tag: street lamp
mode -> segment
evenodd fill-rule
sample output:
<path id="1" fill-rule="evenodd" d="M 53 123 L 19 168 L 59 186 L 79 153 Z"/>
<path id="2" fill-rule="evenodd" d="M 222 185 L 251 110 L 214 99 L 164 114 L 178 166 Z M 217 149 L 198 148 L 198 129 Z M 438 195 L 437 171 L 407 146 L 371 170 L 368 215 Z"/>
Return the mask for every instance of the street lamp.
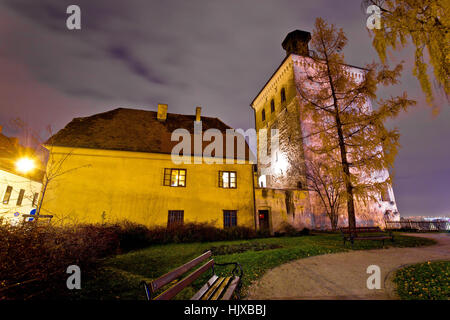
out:
<path id="1" fill-rule="evenodd" d="M 27 173 L 31 171 L 35 168 L 35 164 L 33 160 L 29 158 L 23 157 L 25 158 L 21 158 L 16 161 L 16 170 L 22 173 Z"/>

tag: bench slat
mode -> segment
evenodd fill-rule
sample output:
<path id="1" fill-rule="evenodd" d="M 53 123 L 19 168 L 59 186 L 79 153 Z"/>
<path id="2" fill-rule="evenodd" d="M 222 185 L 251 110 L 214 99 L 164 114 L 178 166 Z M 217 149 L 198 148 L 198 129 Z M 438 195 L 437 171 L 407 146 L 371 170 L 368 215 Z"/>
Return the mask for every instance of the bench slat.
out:
<path id="1" fill-rule="evenodd" d="M 199 277 L 206 271 L 211 268 L 214 264 L 214 260 L 209 260 L 207 263 L 200 267 L 170 288 L 165 291 L 155 298 L 155 300 L 167 300 L 172 298 L 182 290 L 189 285 Z"/>
<path id="2" fill-rule="evenodd" d="M 219 277 L 217 275 L 213 275 L 201 289 L 190 299 L 193 300 L 200 300 L 201 298 L 215 282 Z"/>
<path id="3" fill-rule="evenodd" d="M 230 300 L 239 283 L 240 279 L 239 277 L 235 276 L 233 280 L 222 297 L 222 300 Z"/>
<path id="4" fill-rule="evenodd" d="M 209 290 L 205 293 L 201 299 L 202 300 L 209 300 L 212 295 L 216 292 L 217 288 L 221 285 L 225 278 L 221 277 L 220 277 Z"/>
<path id="5" fill-rule="evenodd" d="M 220 296 L 224 291 L 227 287 L 230 282 L 230 281 L 232 277 L 230 276 L 228 277 L 226 277 L 220 286 L 216 291 L 212 297 L 211 296 L 210 300 L 218 300 Z"/>
<path id="6" fill-rule="evenodd" d="M 185 264 L 170 272 L 169 272 L 155 280 L 150 283 L 151 288 L 153 293 L 164 286 L 177 278 L 202 262 L 207 259 L 211 257 L 212 255 L 211 251 L 207 251 L 207 252 Z"/>

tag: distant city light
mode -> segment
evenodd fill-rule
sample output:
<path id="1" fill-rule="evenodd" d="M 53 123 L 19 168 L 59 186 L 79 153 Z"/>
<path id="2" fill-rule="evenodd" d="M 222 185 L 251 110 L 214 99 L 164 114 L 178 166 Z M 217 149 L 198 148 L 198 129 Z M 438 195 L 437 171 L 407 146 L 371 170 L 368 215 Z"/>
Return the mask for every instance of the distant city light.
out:
<path id="1" fill-rule="evenodd" d="M 29 158 L 21 158 L 17 160 L 16 164 L 16 168 L 19 172 L 26 173 L 30 172 L 31 171 L 35 168 L 35 165 L 33 160 Z"/>

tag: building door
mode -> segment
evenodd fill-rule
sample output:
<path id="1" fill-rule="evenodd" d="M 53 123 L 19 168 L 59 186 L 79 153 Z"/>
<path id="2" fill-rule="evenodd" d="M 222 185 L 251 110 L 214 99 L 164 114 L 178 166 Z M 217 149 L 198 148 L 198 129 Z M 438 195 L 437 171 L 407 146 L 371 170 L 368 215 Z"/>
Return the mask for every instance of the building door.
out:
<path id="1" fill-rule="evenodd" d="M 259 215 L 259 229 L 262 230 L 270 230 L 269 221 L 269 210 L 260 210 L 258 211 Z"/>

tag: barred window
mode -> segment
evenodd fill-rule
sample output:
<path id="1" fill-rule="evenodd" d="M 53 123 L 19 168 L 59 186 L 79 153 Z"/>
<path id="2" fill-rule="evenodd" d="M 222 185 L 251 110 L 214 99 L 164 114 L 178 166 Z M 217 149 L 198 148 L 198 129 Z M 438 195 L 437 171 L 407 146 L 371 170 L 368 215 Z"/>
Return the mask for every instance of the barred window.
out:
<path id="1" fill-rule="evenodd" d="M 237 173 L 234 171 L 219 171 L 219 187 L 222 188 L 237 188 Z"/>
<path id="2" fill-rule="evenodd" d="M 271 101 L 271 112 L 272 114 L 275 110 L 275 103 L 273 98 Z"/>
<path id="3" fill-rule="evenodd" d="M 18 206 L 22 205 L 24 195 L 25 191 L 24 189 L 20 189 L 19 194 L 16 205 Z"/>
<path id="4" fill-rule="evenodd" d="M 234 227 L 237 226 L 237 210 L 223 210 L 224 220 L 224 228 Z"/>
<path id="5" fill-rule="evenodd" d="M 186 185 L 186 169 L 177 169 L 165 168 L 164 171 L 164 186 L 181 187 L 185 187 Z"/>
<path id="6" fill-rule="evenodd" d="M 12 193 L 13 187 L 11 186 L 7 186 L 6 191 L 4 195 L 3 202 L 3 204 L 8 204 Z"/>
<path id="7" fill-rule="evenodd" d="M 167 226 L 169 227 L 178 225 L 182 225 L 184 222 L 184 210 L 169 210 L 168 213 L 168 221 Z"/>

